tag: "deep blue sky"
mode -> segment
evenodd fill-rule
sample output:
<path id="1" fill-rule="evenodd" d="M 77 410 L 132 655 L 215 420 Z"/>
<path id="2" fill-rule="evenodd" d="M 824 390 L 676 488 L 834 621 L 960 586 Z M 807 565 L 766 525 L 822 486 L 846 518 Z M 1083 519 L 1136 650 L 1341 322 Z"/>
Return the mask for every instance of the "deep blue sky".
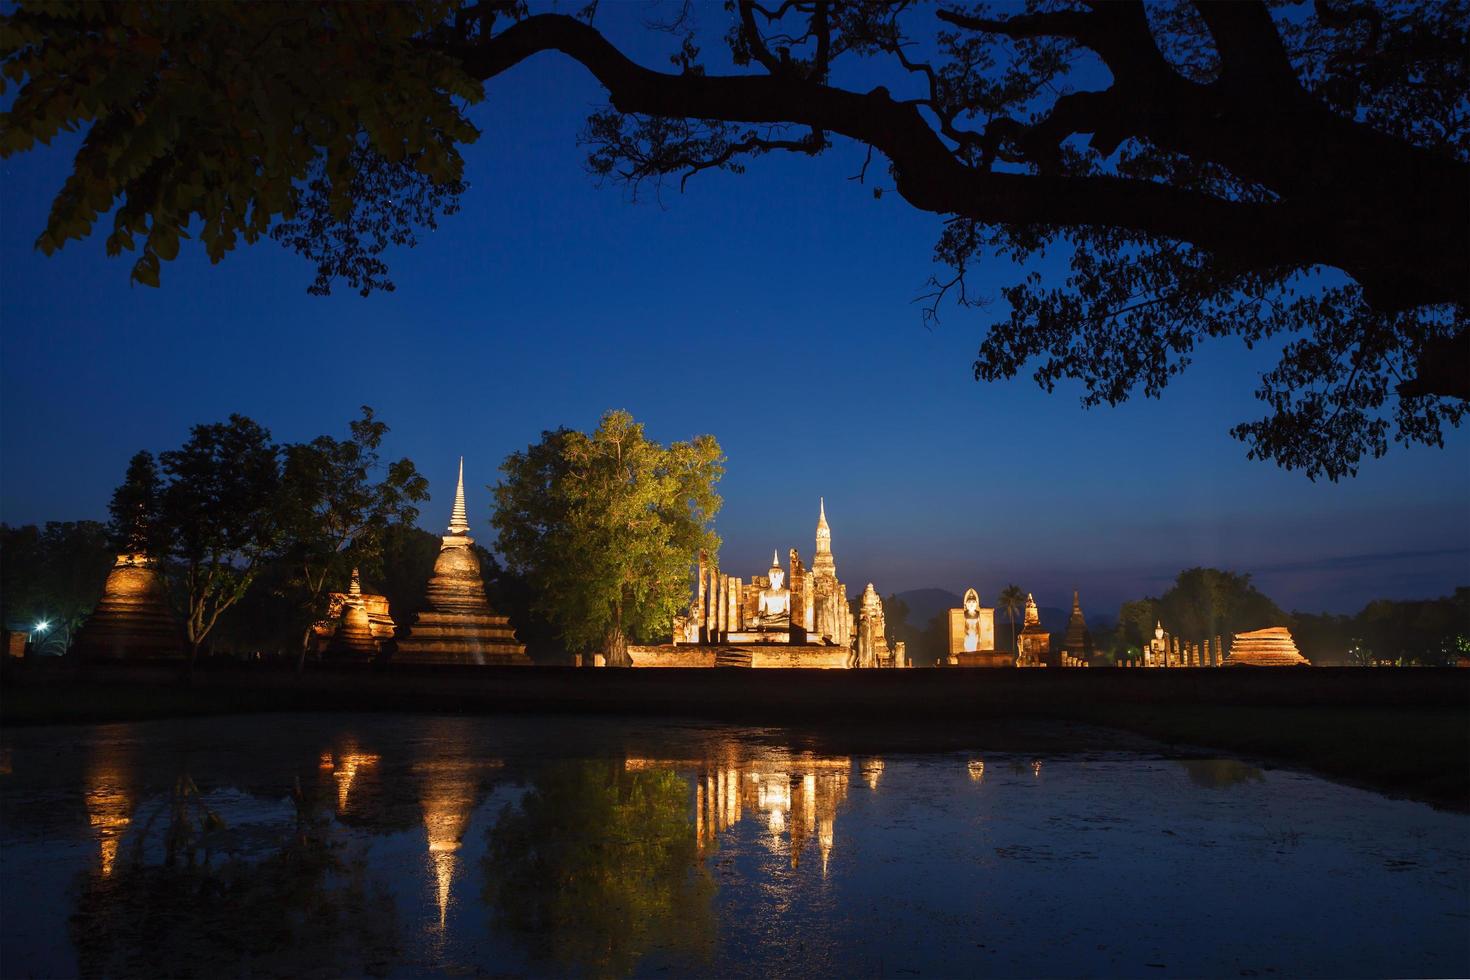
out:
<path id="1" fill-rule="evenodd" d="M 416 249 L 390 255 L 397 291 L 364 299 L 344 288 L 325 300 L 305 294 L 312 268 L 271 242 L 239 250 L 215 267 L 187 243 L 158 290 L 128 286 L 129 259 L 107 260 L 100 235 L 46 259 L 31 246 L 69 163 L 69 145 L 0 164 L 0 519 L 10 523 L 100 517 L 131 453 L 179 445 L 191 424 L 244 412 L 286 441 L 342 433 L 359 405 L 371 404 L 392 427 L 388 452 L 413 457 L 434 488 L 420 523 L 434 530 L 447 521 L 457 457 L 463 453 L 476 534 L 491 544 L 488 491 L 502 457 L 560 424 L 590 429 L 607 408 L 628 408 L 660 441 L 713 432 L 729 454 L 720 529 L 726 570 L 746 577 L 763 569 L 773 548 L 799 547 L 809 558 L 818 495 L 826 495 L 839 573 L 855 592 L 871 580 L 885 593 L 921 587 L 978 588 L 988 602 L 1010 581 L 1059 607 L 1078 586 L 1088 613 L 1115 614 L 1119 601 L 1162 590 L 1179 569 L 1203 563 L 1250 573 L 1286 609 L 1354 611 L 1372 597 L 1434 597 L 1470 579 L 1470 433 L 1453 432 L 1444 450 L 1398 448 L 1336 486 L 1249 460 L 1225 430 L 1263 411 L 1249 395 L 1271 355 L 1217 341 L 1160 400 L 1083 412 L 1074 386 L 1046 396 L 1028 378 L 983 386 L 970 373 L 986 312 L 951 308 L 931 332 L 912 301 L 935 270 L 929 257 L 941 220 L 847 179 L 861 165 L 862 151 L 846 143 L 819 159 L 766 156 L 743 175 L 703 173 L 682 193 L 632 203 L 622 188 L 594 186 L 574 138 L 603 91 L 575 63 L 545 54 L 494 81 L 474 117 L 485 136 L 466 151 L 471 186 L 462 209 Z M 630 6 L 612 7 L 600 23 L 618 37 L 636 38 Z M 995 262 L 972 285 L 991 293 L 1017 276 L 1016 267 Z M 665 64 L 641 39 L 634 42 L 646 64 Z"/>

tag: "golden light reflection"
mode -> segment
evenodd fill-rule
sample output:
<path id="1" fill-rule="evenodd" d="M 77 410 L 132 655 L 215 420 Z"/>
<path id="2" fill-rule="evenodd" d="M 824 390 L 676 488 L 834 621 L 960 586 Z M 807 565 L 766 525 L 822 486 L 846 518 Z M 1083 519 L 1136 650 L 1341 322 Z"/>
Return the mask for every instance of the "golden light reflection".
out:
<path id="1" fill-rule="evenodd" d="M 1041 759 L 1036 759 L 1031 762 L 1031 767 L 1033 774 L 1033 776 L 1039 778 L 1041 772 L 1042 764 Z"/>
<path id="2" fill-rule="evenodd" d="M 330 769 L 337 784 L 337 813 L 344 813 L 347 809 L 350 794 L 353 783 L 360 769 L 375 765 L 380 760 L 378 755 L 348 750 L 334 757 L 329 753 L 323 753 L 321 769 Z"/>
<path id="3" fill-rule="evenodd" d="M 434 881 L 439 927 L 442 933 L 446 928 L 452 885 L 457 870 L 458 854 L 475 806 L 483 763 L 469 760 L 437 761 L 425 766 L 421 799 L 429 862 Z"/>
<path id="4" fill-rule="evenodd" d="M 870 791 L 876 791 L 881 777 L 884 771 L 884 763 L 882 759 L 871 759 L 864 763 L 862 769 L 864 781 Z"/>
<path id="5" fill-rule="evenodd" d="M 973 782 L 979 783 L 983 781 L 985 770 L 985 762 L 979 758 L 968 762 L 968 770 L 970 778 Z"/>
<path id="6" fill-rule="evenodd" d="M 624 766 L 630 770 L 657 769 L 694 770 L 694 833 L 701 854 L 746 815 L 759 820 L 769 836 L 765 838 L 774 850 L 789 849 L 790 867 L 797 868 L 808 843 L 815 838 L 825 876 L 834 844 L 836 811 L 846 799 L 854 762 L 848 757 L 822 757 L 806 756 L 777 760 L 740 760 L 738 748 L 732 745 L 711 753 L 715 760 L 628 758 Z M 871 788 L 877 789 L 871 774 L 882 772 L 882 760 L 867 760 L 861 769 Z"/>
<path id="7" fill-rule="evenodd" d="M 126 786 L 131 770 L 130 760 L 124 750 L 117 746 L 105 746 L 93 757 L 87 770 L 85 800 L 89 823 L 98 837 L 101 875 L 105 878 L 112 876 L 124 833 L 130 824 L 135 801 Z"/>

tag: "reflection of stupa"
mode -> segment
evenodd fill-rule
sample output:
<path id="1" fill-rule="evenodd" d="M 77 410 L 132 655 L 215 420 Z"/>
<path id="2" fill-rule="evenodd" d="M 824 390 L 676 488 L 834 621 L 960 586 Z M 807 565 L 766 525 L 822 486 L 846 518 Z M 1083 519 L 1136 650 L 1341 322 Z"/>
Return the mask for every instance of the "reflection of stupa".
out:
<path id="1" fill-rule="evenodd" d="M 420 799 L 426 831 L 428 855 L 434 880 L 440 930 L 445 929 L 453 879 L 456 869 L 457 855 L 473 811 L 477 787 L 478 764 L 465 760 L 453 762 L 434 762 L 427 768 Z"/>
<path id="2" fill-rule="evenodd" d="M 346 812 L 352 787 L 360 769 L 375 766 L 380 756 L 349 749 L 335 755 L 331 753 L 323 753 L 322 757 L 321 768 L 329 770 L 337 786 L 337 812 L 340 816 Z"/>
<path id="3" fill-rule="evenodd" d="M 531 665 L 524 646 L 518 643 L 507 617 L 495 615 L 487 600 L 478 559 L 470 536 L 464 497 L 462 458 L 451 520 L 427 587 L 427 608 L 419 614 L 408 635 L 400 640 L 393 661 L 465 664 Z"/>
<path id="4" fill-rule="evenodd" d="M 102 597 L 75 640 L 72 650 L 85 659 L 123 658 L 129 659 L 179 657 L 183 655 L 182 634 L 167 601 L 163 581 L 156 564 L 143 553 L 119 554 L 105 584 Z"/>
<path id="5" fill-rule="evenodd" d="M 102 747 L 87 769 L 85 803 L 89 824 L 97 834 L 100 854 L 100 870 L 103 877 L 109 877 L 113 872 L 123 835 L 130 823 L 134 804 L 133 798 L 124 785 L 130 767 L 121 749 L 114 745 Z"/>

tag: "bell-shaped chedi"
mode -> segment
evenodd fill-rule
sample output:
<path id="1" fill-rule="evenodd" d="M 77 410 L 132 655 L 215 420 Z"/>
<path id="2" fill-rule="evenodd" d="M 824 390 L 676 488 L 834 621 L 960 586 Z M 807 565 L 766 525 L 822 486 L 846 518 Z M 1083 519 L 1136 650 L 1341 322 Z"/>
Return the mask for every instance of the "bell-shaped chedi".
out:
<path id="1" fill-rule="evenodd" d="M 92 614 L 79 632 L 72 649 L 82 659 L 150 659 L 184 657 L 183 633 L 168 603 L 162 577 L 156 564 L 143 552 L 119 554 L 105 584 L 103 594 Z"/>
<path id="2" fill-rule="evenodd" d="M 419 614 L 407 636 L 400 639 L 393 660 L 397 662 L 503 665 L 531 665 L 523 644 L 518 643 L 507 617 L 494 614 L 489 605 L 467 520 L 463 483 L 463 462 L 461 457 L 458 485 L 451 520 L 427 587 L 427 608 Z"/>
<path id="3" fill-rule="evenodd" d="M 370 660 L 378 654 L 378 644 L 373 632 L 371 621 L 361 588 L 359 570 L 354 567 L 348 593 L 342 606 L 339 622 L 326 651 L 328 659 L 349 660 Z"/>
<path id="4" fill-rule="evenodd" d="M 1310 662 L 1300 654 L 1287 627 L 1281 626 L 1234 634 L 1229 654 L 1221 666 L 1310 666 Z"/>

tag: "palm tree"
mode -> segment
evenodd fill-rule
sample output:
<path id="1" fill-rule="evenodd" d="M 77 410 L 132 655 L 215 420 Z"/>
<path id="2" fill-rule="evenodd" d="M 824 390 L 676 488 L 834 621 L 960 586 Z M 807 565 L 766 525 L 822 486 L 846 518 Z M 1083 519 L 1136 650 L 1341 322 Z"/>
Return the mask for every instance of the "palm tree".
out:
<path id="1" fill-rule="evenodd" d="M 1026 593 L 1014 584 L 1009 584 L 1000 594 L 998 604 L 1006 613 L 1010 622 L 1012 635 L 1012 653 L 1019 655 L 1016 640 L 1015 621 L 1016 615 L 1025 609 Z"/>

